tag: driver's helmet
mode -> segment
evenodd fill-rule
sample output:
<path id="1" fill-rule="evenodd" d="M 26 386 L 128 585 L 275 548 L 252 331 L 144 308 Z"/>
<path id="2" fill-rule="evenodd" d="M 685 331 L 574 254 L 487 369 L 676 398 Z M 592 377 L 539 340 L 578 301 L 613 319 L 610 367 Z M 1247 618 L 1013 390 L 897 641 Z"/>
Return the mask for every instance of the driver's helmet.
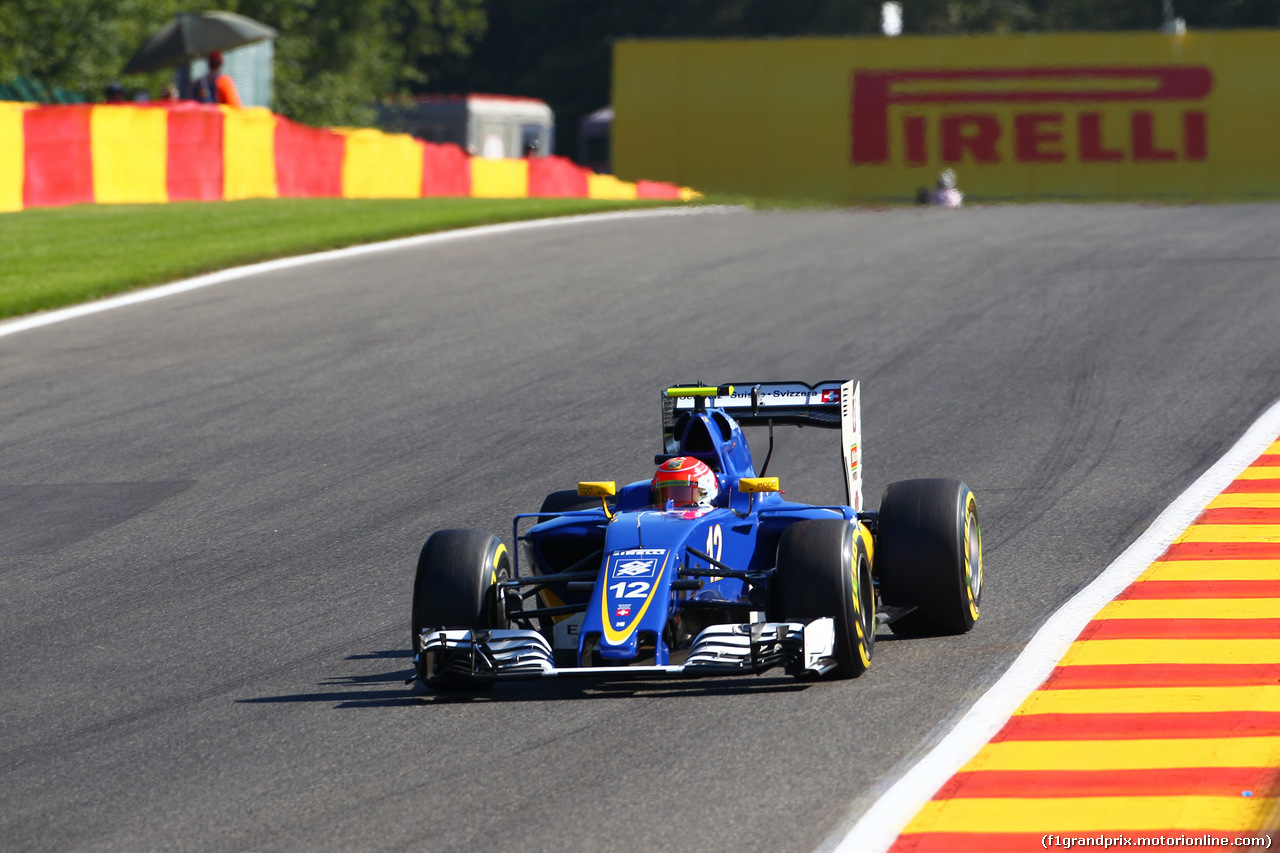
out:
<path id="1" fill-rule="evenodd" d="M 662 463 L 653 477 L 652 484 L 653 499 L 656 506 L 665 507 L 669 500 L 676 507 L 711 507 L 718 494 L 718 484 L 715 474 L 709 466 L 696 458 L 679 456 Z"/>

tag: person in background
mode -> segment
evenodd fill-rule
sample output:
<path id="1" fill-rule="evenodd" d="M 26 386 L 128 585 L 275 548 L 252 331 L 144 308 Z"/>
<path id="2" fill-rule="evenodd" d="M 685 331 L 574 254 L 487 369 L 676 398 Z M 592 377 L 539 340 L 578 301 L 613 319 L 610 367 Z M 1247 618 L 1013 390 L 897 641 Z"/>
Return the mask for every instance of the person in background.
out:
<path id="1" fill-rule="evenodd" d="M 962 206 L 963 200 L 963 193 L 957 189 L 955 172 L 949 168 L 943 170 L 938 179 L 936 189 L 929 197 L 929 203 L 948 208 L 958 208 Z"/>
<path id="2" fill-rule="evenodd" d="M 105 102 L 109 104 L 119 104 L 125 102 L 125 93 L 122 85 L 118 82 L 112 82 L 105 87 L 104 94 Z"/>
<path id="3" fill-rule="evenodd" d="M 207 57 L 208 73 L 195 82 L 195 90 L 196 100 L 207 103 L 223 104 L 236 107 L 242 106 L 235 83 L 230 76 L 221 72 L 223 58 L 220 52 L 214 51 Z"/>

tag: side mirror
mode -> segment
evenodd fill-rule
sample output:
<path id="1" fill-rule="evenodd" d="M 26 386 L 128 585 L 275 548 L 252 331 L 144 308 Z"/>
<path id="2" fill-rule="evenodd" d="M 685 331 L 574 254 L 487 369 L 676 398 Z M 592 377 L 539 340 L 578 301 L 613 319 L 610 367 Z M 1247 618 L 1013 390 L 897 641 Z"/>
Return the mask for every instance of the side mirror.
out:
<path id="1" fill-rule="evenodd" d="M 616 481 L 584 481 L 578 483 L 578 496 L 583 497 L 600 497 L 605 516 L 612 520 L 614 516 L 608 505 L 607 498 L 616 495 Z"/>
<path id="2" fill-rule="evenodd" d="M 746 493 L 781 492 L 779 477 L 756 477 L 754 478 L 740 478 L 738 482 L 738 491 Z"/>
<path id="3" fill-rule="evenodd" d="M 616 495 L 616 481 L 585 481 L 578 483 L 578 495 L 582 497 L 597 497 L 604 498 L 611 497 Z"/>

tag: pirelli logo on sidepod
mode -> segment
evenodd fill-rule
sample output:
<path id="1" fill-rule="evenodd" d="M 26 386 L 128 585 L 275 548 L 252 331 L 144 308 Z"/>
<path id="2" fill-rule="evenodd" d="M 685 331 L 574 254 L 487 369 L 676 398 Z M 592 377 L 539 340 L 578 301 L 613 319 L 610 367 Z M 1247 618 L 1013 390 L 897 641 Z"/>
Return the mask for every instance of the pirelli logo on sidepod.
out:
<path id="1" fill-rule="evenodd" d="M 1103 66 L 910 70 L 855 70 L 852 74 L 852 162 L 854 166 L 954 164 L 965 162 L 1051 164 L 1055 163 L 1200 162 L 1208 157 L 1207 119 L 1201 103 L 1213 89 L 1213 73 L 1207 66 L 1108 67 Z M 1157 118 L 1155 106 L 1182 106 L 1175 119 L 1164 109 Z M 1114 106 L 1127 106 L 1118 117 Z"/>

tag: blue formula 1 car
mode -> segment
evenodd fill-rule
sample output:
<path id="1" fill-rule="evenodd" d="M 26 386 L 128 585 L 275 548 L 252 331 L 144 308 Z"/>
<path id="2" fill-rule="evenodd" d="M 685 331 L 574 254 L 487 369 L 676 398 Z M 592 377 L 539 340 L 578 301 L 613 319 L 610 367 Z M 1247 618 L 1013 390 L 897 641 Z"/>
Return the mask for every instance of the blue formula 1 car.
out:
<path id="1" fill-rule="evenodd" d="M 514 555 L 496 535 L 472 530 L 442 530 L 429 537 L 421 551 L 413 592 L 412 635 L 417 680 L 436 689 L 476 687 L 502 680 L 550 677 L 658 678 L 760 673 L 778 666 L 796 677 L 857 677 L 869 667 L 879 624 L 905 636 L 963 633 L 978 619 L 982 585 L 981 539 L 975 497 L 965 483 L 933 478 L 895 482 L 886 489 L 877 512 L 862 506 L 860 388 L 852 381 L 811 384 L 796 382 L 671 387 L 662 392 L 663 449 L 654 478 L 618 488 L 614 482 L 592 481 L 547 497 L 538 513 L 517 514 L 513 524 Z M 821 507 L 784 500 L 777 477 L 766 476 L 777 425 L 840 429 L 847 503 Z M 758 472 L 743 432 L 743 427 L 769 428 L 769 454 Z"/>

